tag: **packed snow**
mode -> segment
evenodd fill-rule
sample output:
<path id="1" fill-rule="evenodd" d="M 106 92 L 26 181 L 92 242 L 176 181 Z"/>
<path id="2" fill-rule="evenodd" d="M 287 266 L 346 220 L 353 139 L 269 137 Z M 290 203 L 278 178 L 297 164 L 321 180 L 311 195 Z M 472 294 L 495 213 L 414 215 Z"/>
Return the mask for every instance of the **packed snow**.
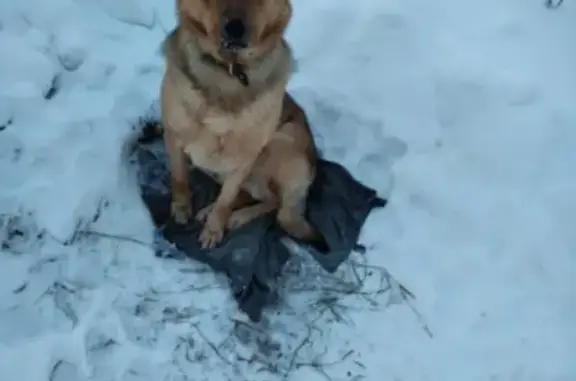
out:
<path id="1" fill-rule="evenodd" d="M 325 157 L 343 163 L 356 177 L 390 199 L 388 207 L 371 214 L 360 239 L 369 248 L 365 254 L 356 254 L 334 275 L 326 274 L 302 252 L 289 263 L 279 304 L 257 325 L 239 313 L 222 277 L 191 261 L 166 260 L 154 256 L 155 231 L 140 197 L 128 156 L 140 117 L 157 115 L 158 92 L 164 66 L 158 45 L 175 23 L 174 0 L 0 0 L 0 379 L 9 381 L 279 380 L 462 381 L 576 381 L 576 171 L 576 2 L 567 0 L 554 10 L 540 0 L 431 1 L 397 0 L 294 0 L 294 18 L 287 35 L 299 64 L 289 89 L 309 114 Z"/>

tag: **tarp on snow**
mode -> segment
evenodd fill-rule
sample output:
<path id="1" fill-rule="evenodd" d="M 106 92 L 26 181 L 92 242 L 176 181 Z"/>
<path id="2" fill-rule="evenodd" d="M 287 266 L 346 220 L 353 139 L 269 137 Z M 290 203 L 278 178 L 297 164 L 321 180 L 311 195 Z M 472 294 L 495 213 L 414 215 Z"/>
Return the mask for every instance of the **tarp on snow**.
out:
<path id="1" fill-rule="evenodd" d="M 259 321 L 264 308 L 272 302 L 277 291 L 277 281 L 285 264 L 290 257 L 290 251 L 285 243 L 286 235 L 276 222 L 273 213 L 260 217 L 241 227 L 227 232 L 219 247 L 211 249 L 201 249 L 198 240 L 202 225 L 193 219 L 185 226 L 174 223 L 170 217 L 171 194 L 170 189 L 170 175 L 162 137 L 150 123 L 134 148 L 133 158 L 137 166 L 141 195 L 157 228 L 165 239 L 188 257 L 206 264 L 215 270 L 226 274 L 230 281 L 230 288 L 240 308 L 254 321 Z M 325 245 L 314 247 L 300 243 L 327 272 L 334 272 L 353 250 L 363 250 L 362 246 L 357 243 L 361 228 L 370 212 L 375 208 L 386 206 L 386 200 L 378 197 L 375 191 L 358 182 L 340 164 L 320 159 L 316 179 L 311 187 L 307 205 L 307 219 L 324 237 Z M 219 185 L 209 176 L 198 170 L 191 170 L 190 185 L 194 212 L 214 201 L 219 191 Z"/>

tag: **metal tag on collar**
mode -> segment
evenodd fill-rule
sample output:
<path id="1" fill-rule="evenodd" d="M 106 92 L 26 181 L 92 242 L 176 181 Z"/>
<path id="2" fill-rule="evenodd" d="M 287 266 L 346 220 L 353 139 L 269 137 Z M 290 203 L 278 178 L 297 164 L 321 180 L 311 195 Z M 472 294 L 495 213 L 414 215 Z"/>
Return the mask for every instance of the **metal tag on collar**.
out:
<path id="1" fill-rule="evenodd" d="M 228 64 L 228 72 L 230 76 L 237 78 L 242 85 L 246 87 L 249 86 L 249 82 L 248 78 L 241 65 L 236 63 L 231 63 L 233 64 Z"/>

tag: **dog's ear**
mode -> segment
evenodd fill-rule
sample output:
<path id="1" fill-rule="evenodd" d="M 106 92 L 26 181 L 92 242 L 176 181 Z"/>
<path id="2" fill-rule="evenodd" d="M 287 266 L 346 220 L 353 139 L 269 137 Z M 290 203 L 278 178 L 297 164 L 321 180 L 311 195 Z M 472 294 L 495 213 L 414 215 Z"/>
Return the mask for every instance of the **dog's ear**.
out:
<path id="1" fill-rule="evenodd" d="M 210 34 L 215 30 L 217 30 L 217 25 L 213 25 L 217 19 L 217 4 L 212 4 L 213 0 L 177 0 L 177 15 L 179 22 L 179 24 L 198 37 L 205 38 L 210 38 Z"/>
<path id="2" fill-rule="evenodd" d="M 255 28 L 258 32 L 257 41 L 262 44 L 281 39 L 292 17 L 292 9 L 291 2 L 287 0 L 270 1 L 264 0 L 256 0 L 252 3 L 261 11 L 254 13 L 257 15 L 256 20 L 257 28 Z"/>

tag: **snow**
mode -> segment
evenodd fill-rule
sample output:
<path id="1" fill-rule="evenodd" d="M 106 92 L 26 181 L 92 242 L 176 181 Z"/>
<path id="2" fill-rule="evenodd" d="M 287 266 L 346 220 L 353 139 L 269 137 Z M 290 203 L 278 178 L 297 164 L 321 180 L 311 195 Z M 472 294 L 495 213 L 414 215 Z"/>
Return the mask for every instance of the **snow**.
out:
<path id="1" fill-rule="evenodd" d="M 126 380 L 289 380 L 502 381 L 575 381 L 576 325 L 576 236 L 574 232 L 576 179 L 573 168 L 576 158 L 576 3 L 568 0 L 555 10 L 538 0 L 434 1 L 365 1 L 294 0 L 295 16 L 288 33 L 299 66 L 289 88 L 308 111 L 326 156 L 344 164 L 354 175 L 391 199 L 388 207 L 370 216 L 360 239 L 369 249 L 365 255 L 356 255 L 334 277 L 324 273 L 303 254 L 291 261 L 278 307 L 257 326 L 238 313 L 222 277 L 195 263 L 157 259 L 153 254 L 154 230 L 138 194 L 133 171 L 127 160 L 137 118 L 155 112 L 163 66 L 158 44 L 175 22 L 172 1 L 50 0 L 0 0 L 0 329 L 0 374 L 7 380 L 37 381 Z M 359 292 L 357 274 L 369 273 Z M 417 297 L 407 299 L 402 284 Z"/>

